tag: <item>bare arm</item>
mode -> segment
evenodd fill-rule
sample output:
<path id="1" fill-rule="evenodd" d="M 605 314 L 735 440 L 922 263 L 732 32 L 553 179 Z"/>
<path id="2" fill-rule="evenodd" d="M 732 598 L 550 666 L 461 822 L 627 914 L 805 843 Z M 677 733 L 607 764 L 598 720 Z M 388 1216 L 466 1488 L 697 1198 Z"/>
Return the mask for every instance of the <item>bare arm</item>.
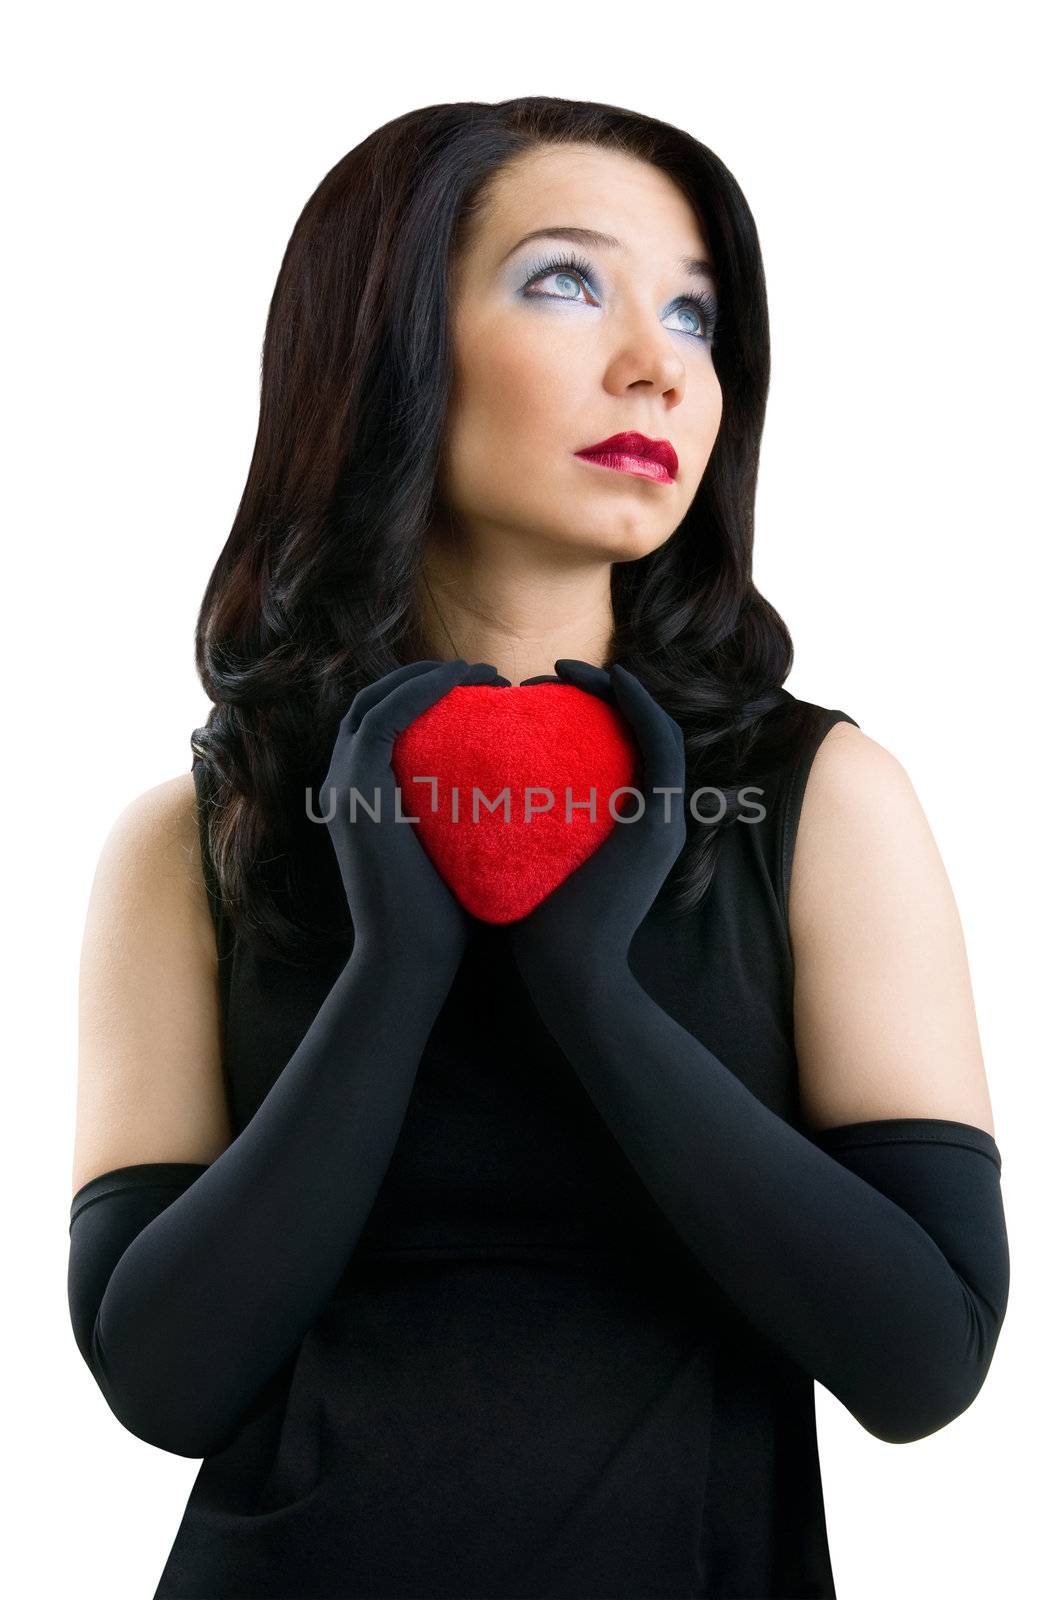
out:
<path id="1" fill-rule="evenodd" d="M 812 763 L 799 820 L 790 889 L 789 918 L 795 966 L 794 1021 L 803 1115 L 814 1130 L 869 1119 L 912 1117 L 952 1119 L 995 1133 L 962 927 L 944 864 L 908 774 L 892 754 L 853 725 L 841 723 L 827 732 Z"/>
<path id="2" fill-rule="evenodd" d="M 134 800 L 115 822 L 103 846 L 88 904 L 80 964 L 78 1085 L 72 1193 L 99 1174 L 133 1163 L 186 1162 L 209 1164 L 229 1145 L 231 1134 L 223 1084 L 215 934 L 206 897 L 196 819 L 194 779 L 190 773 L 165 782 Z"/>

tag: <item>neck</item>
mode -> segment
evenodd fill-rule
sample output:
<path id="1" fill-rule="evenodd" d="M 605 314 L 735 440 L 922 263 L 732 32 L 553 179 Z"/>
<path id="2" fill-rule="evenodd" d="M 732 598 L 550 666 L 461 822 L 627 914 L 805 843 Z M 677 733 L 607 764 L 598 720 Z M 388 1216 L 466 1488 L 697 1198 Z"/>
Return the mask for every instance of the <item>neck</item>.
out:
<path id="1" fill-rule="evenodd" d="M 476 552 L 431 539 L 421 560 L 418 588 L 423 632 L 433 658 L 491 662 L 515 686 L 528 677 L 554 673 L 554 661 L 560 658 L 576 658 L 598 666 L 606 663 L 614 626 L 611 597 L 611 563 L 599 553 L 578 552 L 521 548 L 495 541 L 490 549 Z"/>

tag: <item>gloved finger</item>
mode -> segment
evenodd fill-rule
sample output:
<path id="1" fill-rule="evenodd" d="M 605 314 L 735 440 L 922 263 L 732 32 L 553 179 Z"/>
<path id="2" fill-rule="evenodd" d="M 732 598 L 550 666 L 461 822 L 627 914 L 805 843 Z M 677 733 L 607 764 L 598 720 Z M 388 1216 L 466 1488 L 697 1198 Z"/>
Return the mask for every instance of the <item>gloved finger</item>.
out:
<path id="1" fill-rule="evenodd" d="M 521 680 L 520 686 L 527 686 L 544 682 L 561 682 L 562 680 L 555 674 L 543 674 Z"/>
<path id="2" fill-rule="evenodd" d="M 616 704 L 616 698 L 608 672 L 603 669 L 577 659 L 562 658 L 555 661 L 555 668 L 563 681 L 593 694 L 611 704 Z"/>
<path id="3" fill-rule="evenodd" d="M 639 679 L 620 663 L 616 663 L 614 669 L 616 677 L 627 682 L 641 698 L 649 714 L 668 724 L 677 742 L 685 747 L 685 735 L 682 726 L 670 716 Z"/>
<path id="4" fill-rule="evenodd" d="M 435 660 L 423 659 L 402 665 L 361 689 L 354 697 L 339 726 L 338 735 L 353 735 L 357 730 L 364 715 L 402 683 L 414 676 L 422 675 L 443 664 Z"/>
<path id="5" fill-rule="evenodd" d="M 497 669 L 492 663 L 481 662 L 470 665 L 462 659 L 434 665 L 431 670 L 412 676 L 401 682 L 386 697 L 371 708 L 363 718 L 359 733 L 367 744 L 376 745 L 387 750 L 386 760 L 390 760 L 390 749 L 397 735 L 457 686 L 489 683 L 497 677 Z"/>
<path id="6" fill-rule="evenodd" d="M 677 740 L 675 731 L 678 726 L 658 704 L 637 678 L 618 663 L 610 669 L 619 707 L 634 729 L 644 760 L 647 773 L 653 786 L 677 786 L 685 780 L 685 746 L 681 747 Z M 647 797 L 647 809 L 653 801 L 663 805 L 664 796 Z"/>

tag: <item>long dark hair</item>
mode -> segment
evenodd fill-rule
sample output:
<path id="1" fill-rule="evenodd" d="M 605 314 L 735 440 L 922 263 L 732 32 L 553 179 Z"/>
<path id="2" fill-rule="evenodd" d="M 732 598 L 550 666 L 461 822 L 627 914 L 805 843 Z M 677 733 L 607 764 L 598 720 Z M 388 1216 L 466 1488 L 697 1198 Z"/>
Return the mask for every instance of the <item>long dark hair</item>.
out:
<path id="1" fill-rule="evenodd" d="M 330 169 L 301 212 L 287 246 L 269 309 L 263 345 L 259 425 L 247 480 L 233 526 L 206 588 L 196 627 L 196 664 L 213 710 L 191 738 L 206 787 L 210 869 L 230 926 L 266 955 L 299 965 L 350 943 L 351 926 L 326 829 L 307 818 L 306 796 L 324 781 L 338 722 L 358 689 L 406 661 L 433 655 L 423 628 L 417 579 L 425 533 L 431 524 L 451 371 L 447 306 L 449 266 L 489 199 L 491 180 L 513 159 L 541 144 L 582 142 L 626 153 L 666 171 L 691 202 L 713 251 L 720 290 L 714 362 L 724 396 L 720 431 L 698 491 L 680 528 L 653 554 L 611 568 L 615 629 L 608 660 L 621 660 L 685 729 L 689 788 L 712 784 L 728 805 L 717 826 L 692 824 L 664 898 L 680 912 L 695 907 L 711 882 L 722 834 L 744 808 L 738 790 L 787 759 L 804 733 L 800 702 L 782 688 L 794 659 L 789 630 L 751 581 L 755 490 L 769 376 L 769 332 L 763 264 L 753 217 L 736 181 L 714 153 L 678 127 L 623 108 L 551 97 L 523 97 L 503 102 L 442 104 L 407 112 L 374 132 Z"/>

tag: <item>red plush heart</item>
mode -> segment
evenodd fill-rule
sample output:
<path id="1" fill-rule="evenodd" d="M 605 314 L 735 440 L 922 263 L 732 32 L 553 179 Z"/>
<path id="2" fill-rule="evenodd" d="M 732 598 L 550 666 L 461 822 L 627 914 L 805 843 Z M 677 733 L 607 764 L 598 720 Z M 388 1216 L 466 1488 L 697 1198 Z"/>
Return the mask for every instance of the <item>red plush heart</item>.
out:
<path id="1" fill-rule="evenodd" d="M 436 868 L 464 908 L 485 922 L 504 925 L 525 916 L 602 844 L 617 823 L 613 812 L 626 816 L 633 804 L 629 795 L 615 793 L 632 787 L 639 764 L 638 747 L 623 716 L 599 697 L 567 683 L 546 682 L 521 686 L 459 685 L 397 735 L 391 756 L 406 815 L 417 817 L 418 837 Z M 433 785 L 414 778 L 436 778 L 437 809 L 432 809 Z M 510 821 L 505 820 L 505 791 L 509 791 Z M 595 817 L 585 804 L 594 796 Z"/>

